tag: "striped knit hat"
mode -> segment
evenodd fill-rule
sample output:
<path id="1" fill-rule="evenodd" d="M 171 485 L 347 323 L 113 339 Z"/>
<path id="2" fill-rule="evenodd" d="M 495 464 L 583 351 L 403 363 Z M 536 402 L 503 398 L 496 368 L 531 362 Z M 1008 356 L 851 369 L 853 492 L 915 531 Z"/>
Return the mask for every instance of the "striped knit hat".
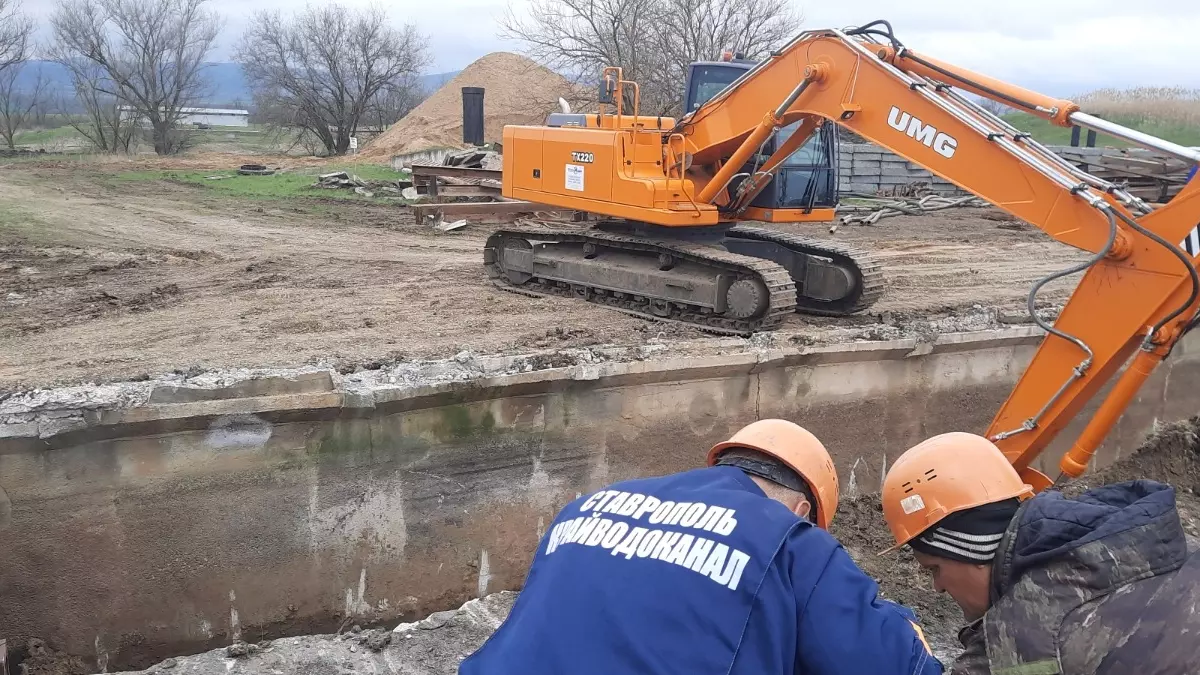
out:
<path id="1" fill-rule="evenodd" d="M 990 564 L 995 557 L 1004 534 L 1020 504 L 1019 499 L 1014 498 L 999 502 L 983 505 L 951 514 L 910 541 L 909 545 L 915 550 L 925 554 L 971 564 Z"/>

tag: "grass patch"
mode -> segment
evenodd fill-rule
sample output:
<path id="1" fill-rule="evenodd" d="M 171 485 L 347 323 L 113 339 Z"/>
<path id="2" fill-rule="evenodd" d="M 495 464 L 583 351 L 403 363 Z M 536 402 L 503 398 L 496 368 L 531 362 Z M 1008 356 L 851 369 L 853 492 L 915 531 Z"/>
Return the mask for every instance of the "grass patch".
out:
<path id="1" fill-rule="evenodd" d="M 118 173 L 113 179 L 118 182 L 170 181 L 203 187 L 216 193 L 242 198 L 276 200 L 301 199 L 337 199 L 370 202 L 397 202 L 397 194 L 377 191 L 374 198 L 365 197 L 347 189 L 334 190 L 313 187 L 318 175 L 342 171 L 355 175 L 365 181 L 393 181 L 410 178 L 408 173 L 377 165 L 315 167 L 267 176 L 242 176 L 233 171 L 173 171 L 155 170 L 133 171 Z"/>
<path id="2" fill-rule="evenodd" d="M 1180 88 L 1137 88 L 1125 90 L 1103 89 L 1080 96 L 1076 101 L 1084 111 L 1132 129 L 1189 147 L 1200 146 L 1200 90 Z M 1021 130 L 1032 134 L 1036 140 L 1049 144 L 1070 145 L 1071 129 L 1056 126 L 1043 119 L 1022 112 L 1013 112 L 1003 116 L 1009 123 Z M 1097 146 L 1130 147 L 1130 143 L 1098 133 L 1096 142 Z M 1081 131 L 1081 145 L 1086 139 L 1086 130 Z"/>
<path id="3" fill-rule="evenodd" d="M 1104 115 L 1106 119 L 1130 128 L 1185 146 L 1200 146 L 1200 125 L 1193 125 L 1178 121 L 1135 115 Z M 1045 144 L 1058 145 L 1070 145 L 1071 129 L 1060 127 L 1040 118 L 1024 113 L 1011 113 L 1004 116 L 1007 121 L 1018 129 L 1032 134 L 1035 139 Z M 1097 134 L 1096 145 L 1100 147 L 1131 147 L 1131 143 L 1103 134 Z M 1085 144 L 1087 130 L 1082 130 L 1080 144 Z"/>
<path id="4" fill-rule="evenodd" d="M 68 126 L 58 128 L 29 130 L 18 131 L 13 141 L 19 146 L 24 145 L 43 145 L 50 144 L 56 141 L 75 140 L 86 140 L 75 128 Z"/>
<path id="5" fill-rule="evenodd" d="M 45 223 L 36 214 L 20 205 L 12 202 L 0 201 L 0 243 L 14 235 L 16 239 L 23 241 L 42 241 L 45 234 Z"/>

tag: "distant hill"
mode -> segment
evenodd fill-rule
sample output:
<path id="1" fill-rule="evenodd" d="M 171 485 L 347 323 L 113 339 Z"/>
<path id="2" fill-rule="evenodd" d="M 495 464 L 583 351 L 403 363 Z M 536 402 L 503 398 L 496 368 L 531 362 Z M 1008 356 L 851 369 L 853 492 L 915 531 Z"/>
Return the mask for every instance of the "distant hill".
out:
<path id="1" fill-rule="evenodd" d="M 211 95 L 202 103 L 216 107 L 246 107 L 252 104 L 253 97 L 245 79 L 241 66 L 236 63 L 222 62 L 209 64 L 206 70 L 206 75 L 213 86 Z M 54 94 L 69 94 L 71 90 L 71 81 L 69 73 L 57 63 L 45 61 L 31 63 L 19 76 L 19 86 L 24 89 L 32 88 L 40 70 L 42 77 L 48 80 L 47 89 Z M 433 93 L 461 71 L 448 72 L 425 75 L 420 78 L 421 84 L 426 93 Z"/>
<path id="2" fill-rule="evenodd" d="M 432 74 L 422 76 L 420 80 L 424 90 L 427 94 L 431 94 L 436 91 L 460 73 L 462 71 L 450 71 L 442 73 Z"/>

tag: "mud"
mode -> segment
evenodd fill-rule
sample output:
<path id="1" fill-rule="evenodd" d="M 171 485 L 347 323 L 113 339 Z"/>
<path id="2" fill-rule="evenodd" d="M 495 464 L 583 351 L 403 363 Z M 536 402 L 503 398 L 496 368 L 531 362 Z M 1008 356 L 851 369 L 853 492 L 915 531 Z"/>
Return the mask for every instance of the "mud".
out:
<path id="1" fill-rule="evenodd" d="M 1176 488 L 1177 507 L 1192 549 L 1200 549 L 1200 414 L 1187 420 L 1158 425 L 1135 453 L 1093 474 L 1082 477 L 1063 490 L 1069 494 L 1076 494 L 1096 486 L 1137 479 L 1151 479 L 1170 484 Z"/>
<path id="2" fill-rule="evenodd" d="M 11 675 L 85 675 L 93 671 L 89 669 L 82 658 L 53 649 L 43 641 L 35 638 L 29 640 L 24 649 L 15 650 L 10 656 L 12 663 L 16 668 Z"/>
<path id="3" fill-rule="evenodd" d="M 929 575 L 922 571 L 907 547 L 886 556 L 877 555 L 894 544 L 884 520 L 878 494 L 871 494 L 844 501 L 840 504 L 831 528 L 832 532 L 863 571 L 877 581 L 882 596 L 913 609 L 917 616 L 936 655 L 947 664 L 959 651 L 957 635 L 962 619 L 961 611 L 951 598 L 934 590 Z"/>

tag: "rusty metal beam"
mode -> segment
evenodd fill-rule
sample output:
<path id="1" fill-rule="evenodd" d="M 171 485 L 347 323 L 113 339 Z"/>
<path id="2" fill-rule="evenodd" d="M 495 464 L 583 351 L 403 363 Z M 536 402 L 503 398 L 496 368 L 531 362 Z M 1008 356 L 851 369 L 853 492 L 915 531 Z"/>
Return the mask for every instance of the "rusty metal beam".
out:
<path id="1" fill-rule="evenodd" d="M 434 182 L 432 181 L 427 187 L 428 193 L 432 196 L 455 197 L 479 197 L 484 196 L 499 197 L 501 193 L 501 188 L 496 186 L 468 185 L 453 185 L 441 184 L 436 186 L 436 192 L 433 188 Z"/>
<path id="2" fill-rule="evenodd" d="M 411 169 L 412 176 L 440 176 L 462 178 L 475 178 L 501 180 L 502 176 L 502 170 L 428 165 L 414 164 Z"/>
<path id="3" fill-rule="evenodd" d="M 520 215 L 540 214 L 568 218 L 574 218 L 576 211 L 555 209 L 546 205 L 522 201 L 504 201 L 498 202 L 448 203 L 419 204 L 413 207 L 414 217 L 418 223 L 423 223 L 430 219 L 454 220 L 465 218 L 475 222 L 510 222 Z"/>

